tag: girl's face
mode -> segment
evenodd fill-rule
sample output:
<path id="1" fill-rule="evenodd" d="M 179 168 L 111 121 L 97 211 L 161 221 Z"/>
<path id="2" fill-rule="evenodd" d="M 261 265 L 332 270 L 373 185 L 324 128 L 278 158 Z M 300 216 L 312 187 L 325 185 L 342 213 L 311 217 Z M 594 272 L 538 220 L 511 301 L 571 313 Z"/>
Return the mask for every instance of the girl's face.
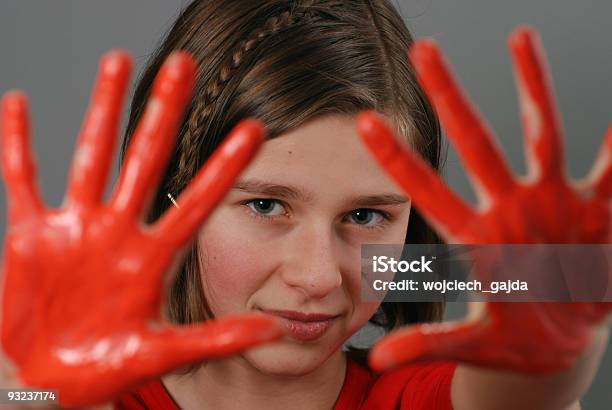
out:
<path id="1" fill-rule="evenodd" d="M 257 156 L 239 177 L 234 187 L 204 225 L 200 233 L 202 279 L 205 296 L 215 316 L 255 311 L 263 311 L 278 316 L 286 327 L 289 335 L 279 342 L 247 351 L 241 356 L 250 364 L 263 372 L 287 375 L 299 375 L 311 372 L 337 351 L 350 336 L 367 323 L 378 307 L 378 302 L 360 302 L 360 245 L 379 243 L 399 244 L 404 242 L 411 205 L 406 196 L 380 168 L 362 144 L 356 130 L 354 118 L 343 116 L 330 116 L 315 120 L 282 136 L 265 142 Z"/>

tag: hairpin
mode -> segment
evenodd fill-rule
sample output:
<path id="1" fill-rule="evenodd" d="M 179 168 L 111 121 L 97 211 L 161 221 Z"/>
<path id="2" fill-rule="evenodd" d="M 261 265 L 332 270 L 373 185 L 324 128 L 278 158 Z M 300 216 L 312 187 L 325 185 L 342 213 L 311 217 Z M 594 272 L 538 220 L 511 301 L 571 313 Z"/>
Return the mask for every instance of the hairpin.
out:
<path id="1" fill-rule="evenodd" d="M 178 208 L 180 208 L 180 207 L 174 199 L 170 193 L 167 193 L 167 195 L 170 200 L 174 205 L 175 206 Z"/>

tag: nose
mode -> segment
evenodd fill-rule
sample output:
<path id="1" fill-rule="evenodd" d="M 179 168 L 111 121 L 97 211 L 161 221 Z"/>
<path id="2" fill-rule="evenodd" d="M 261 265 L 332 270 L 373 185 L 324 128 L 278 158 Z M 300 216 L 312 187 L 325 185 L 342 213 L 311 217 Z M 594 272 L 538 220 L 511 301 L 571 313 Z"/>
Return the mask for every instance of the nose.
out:
<path id="1" fill-rule="evenodd" d="M 340 265 L 336 252 L 336 240 L 333 229 L 329 227 L 312 225 L 308 227 L 302 227 L 294 231 L 292 237 L 286 239 L 286 257 L 281 272 L 282 279 L 287 285 L 298 289 L 306 294 L 310 298 L 318 299 L 327 296 L 342 285 L 342 277 Z"/>

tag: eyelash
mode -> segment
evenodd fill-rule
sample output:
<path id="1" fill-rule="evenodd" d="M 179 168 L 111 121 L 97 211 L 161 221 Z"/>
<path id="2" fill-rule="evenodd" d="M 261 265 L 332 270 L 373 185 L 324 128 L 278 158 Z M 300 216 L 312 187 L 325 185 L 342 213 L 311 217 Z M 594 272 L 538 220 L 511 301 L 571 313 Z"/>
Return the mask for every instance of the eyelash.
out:
<path id="1" fill-rule="evenodd" d="M 249 205 L 250 204 L 256 201 L 262 200 L 271 201 L 286 208 L 288 206 L 283 201 L 271 198 L 255 198 L 242 203 L 247 209 L 247 214 L 255 219 L 262 220 L 269 222 L 279 217 L 287 216 L 287 212 L 281 215 L 267 216 L 252 209 Z M 354 223 L 362 229 L 371 230 L 383 229 L 392 218 L 390 214 L 381 210 L 369 208 L 359 208 L 350 212 L 347 216 L 349 218 L 352 213 L 359 210 L 362 211 L 369 211 L 380 215 L 383 219 L 382 223 L 370 226 Z"/>
<path id="2" fill-rule="evenodd" d="M 282 206 L 286 208 L 285 204 L 281 201 L 270 198 L 255 198 L 242 203 L 246 206 L 248 214 L 256 219 L 262 219 L 268 221 L 270 221 L 279 217 L 286 216 L 288 212 L 286 212 L 281 215 L 269 216 L 260 213 L 252 209 L 249 204 L 262 200 L 271 201 Z"/>

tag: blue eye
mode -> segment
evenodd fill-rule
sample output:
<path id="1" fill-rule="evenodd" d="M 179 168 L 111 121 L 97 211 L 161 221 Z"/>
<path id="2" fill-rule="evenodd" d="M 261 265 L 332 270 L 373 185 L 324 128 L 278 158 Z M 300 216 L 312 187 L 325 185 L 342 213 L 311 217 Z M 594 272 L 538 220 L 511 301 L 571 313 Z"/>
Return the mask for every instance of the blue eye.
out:
<path id="1" fill-rule="evenodd" d="M 357 209 L 351 212 L 349 216 L 352 221 L 358 225 L 362 225 L 366 228 L 375 228 L 380 226 L 384 224 L 388 219 L 385 214 L 379 211 L 373 209 L 361 208 L 362 209 Z"/>
<path id="2" fill-rule="evenodd" d="M 286 213 L 286 210 L 282 204 L 277 200 L 265 198 L 259 198 L 250 201 L 245 204 L 252 210 L 252 211 L 260 216 L 267 217 L 271 217 L 283 215 Z"/>

